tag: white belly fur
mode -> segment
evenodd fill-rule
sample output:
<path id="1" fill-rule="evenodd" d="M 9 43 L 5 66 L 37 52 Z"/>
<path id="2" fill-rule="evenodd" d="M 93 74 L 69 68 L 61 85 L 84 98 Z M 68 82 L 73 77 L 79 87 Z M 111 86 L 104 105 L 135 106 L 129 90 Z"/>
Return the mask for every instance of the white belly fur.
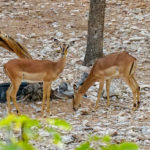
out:
<path id="1" fill-rule="evenodd" d="M 22 80 L 29 82 L 39 82 L 43 81 L 44 75 L 45 77 L 44 73 L 29 73 L 23 72 L 22 75 Z"/>
<path id="2" fill-rule="evenodd" d="M 120 75 L 119 70 L 120 69 L 116 66 L 112 66 L 114 67 L 111 67 L 107 69 L 104 70 L 104 75 L 106 79 L 107 81 L 107 79 L 116 78 Z"/>

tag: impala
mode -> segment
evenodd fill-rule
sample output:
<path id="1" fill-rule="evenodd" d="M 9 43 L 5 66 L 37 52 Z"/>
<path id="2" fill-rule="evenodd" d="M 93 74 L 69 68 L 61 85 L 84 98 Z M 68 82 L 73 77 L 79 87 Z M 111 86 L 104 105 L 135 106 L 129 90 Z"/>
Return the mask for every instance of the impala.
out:
<path id="1" fill-rule="evenodd" d="M 124 80 L 131 89 L 133 94 L 134 101 L 133 102 L 133 110 L 136 110 L 139 106 L 140 102 L 139 100 L 140 92 L 140 88 L 137 82 L 136 81 L 134 76 L 136 68 L 136 58 L 135 58 L 124 51 L 125 52 L 118 52 L 110 54 L 104 57 L 97 60 L 93 66 L 87 78 L 84 82 L 83 85 L 79 88 L 77 92 L 75 92 L 73 102 L 73 106 L 74 110 L 77 110 L 80 104 L 82 98 L 84 94 L 89 88 L 91 86 L 97 81 L 100 82 L 99 87 L 97 99 L 95 108 L 98 108 L 99 103 L 101 94 L 103 89 L 105 79 L 106 81 L 107 101 L 107 106 L 111 105 L 110 104 L 109 93 L 110 86 L 110 83 L 113 78 L 120 78 L 124 79 Z"/>
<path id="2" fill-rule="evenodd" d="M 61 58 L 56 62 L 51 61 L 47 60 L 43 60 L 23 59 L 15 59 L 11 60 L 5 64 L 4 65 L 4 70 L 8 77 L 10 78 L 11 84 L 6 93 L 6 97 L 8 106 L 8 110 L 9 114 L 11 111 L 10 100 L 12 99 L 17 110 L 17 113 L 20 114 L 20 111 L 18 106 L 16 102 L 16 96 L 17 92 L 22 80 L 28 81 L 31 82 L 43 82 L 43 91 L 42 110 L 42 115 L 44 111 L 45 100 L 47 100 L 47 112 L 50 112 L 50 97 L 51 85 L 52 81 L 56 80 L 56 79 L 63 70 L 65 65 L 67 52 L 69 46 L 65 44 L 63 44 L 63 45 L 61 48 Z"/>

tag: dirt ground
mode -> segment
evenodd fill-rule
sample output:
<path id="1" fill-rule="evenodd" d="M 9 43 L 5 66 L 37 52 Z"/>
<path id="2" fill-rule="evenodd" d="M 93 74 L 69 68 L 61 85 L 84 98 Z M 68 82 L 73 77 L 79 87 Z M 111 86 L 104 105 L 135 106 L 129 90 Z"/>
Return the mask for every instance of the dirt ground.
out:
<path id="1" fill-rule="evenodd" d="M 71 123 L 73 127 L 73 131 L 66 135 L 68 140 L 65 141 L 66 145 L 65 149 L 73 150 L 80 143 L 87 139 L 88 135 L 95 134 L 102 136 L 106 134 L 112 135 L 114 141 L 119 142 L 123 140 L 136 142 L 140 147 L 141 150 L 150 150 L 150 67 L 150 0 L 128 0 L 124 1 L 118 0 L 112 0 L 106 3 L 105 29 L 104 34 L 104 55 L 112 52 L 125 50 L 137 58 L 138 64 L 136 78 L 141 88 L 141 105 L 139 109 L 134 112 L 131 110 L 132 106 L 132 94 L 130 89 L 125 85 L 123 81 L 113 81 L 117 84 L 121 96 L 117 98 L 112 97 L 110 109 L 106 107 L 106 99 L 102 98 L 100 103 L 100 107 L 96 112 L 92 111 L 92 107 L 94 106 L 97 94 L 97 83 L 87 91 L 88 98 L 83 100 L 82 107 L 75 113 L 72 108 L 72 99 L 54 100 L 51 103 L 51 112 L 53 116 L 59 117 L 64 119 Z M 56 88 L 60 82 L 66 81 L 72 85 L 73 83 L 78 81 L 82 73 L 85 71 L 89 72 L 90 68 L 82 66 L 83 61 L 86 48 L 87 29 L 89 5 L 89 0 L 18 0 L 0 0 L 0 30 L 16 39 L 26 47 L 34 59 L 44 59 L 55 60 L 59 59 L 59 54 L 56 53 L 57 48 L 53 41 L 54 38 L 67 43 L 71 41 L 75 41 L 75 44 L 71 47 L 68 53 L 66 66 L 63 72 L 57 80 L 53 84 L 52 88 Z M 41 106 L 41 101 L 37 100 L 36 102 L 22 102 L 18 104 L 23 114 L 26 114 L 32 117 L 41 118 L 41 114 L 35 110 Z M 1 75 L 0 83 L 9 82 L 8 77 L 5 76 L 3 70 L 3 64 L 9 60 L 17 56 L 0 47 L 0 77 Z M 50 146 L 45 139 L 45 142 L 35 145 L 38 149 L 45 149 L 49 150 L 51 146 Z M 0 104 L 1 109 L 0 116 L 2 119 L 6 114 L 6 104 Z M 54 147 L 52 150 L 58 149 Z"/>

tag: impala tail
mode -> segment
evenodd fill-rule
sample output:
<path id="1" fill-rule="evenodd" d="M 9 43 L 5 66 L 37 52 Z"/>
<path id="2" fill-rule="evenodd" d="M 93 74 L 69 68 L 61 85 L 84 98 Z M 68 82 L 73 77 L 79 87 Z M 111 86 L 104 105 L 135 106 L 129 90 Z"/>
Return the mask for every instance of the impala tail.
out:
<path id="1" fill-rule="evenodd" d="M 134 60 L 131 66 L 131 68 L 129 74 L 130 75 L 134 74 L 136 70 L 137 64 L 136 60 Z"/>
<path id="2" fill-rule="evenodd" d="M 28 58 L 32 59 L 31 55 L 29 54 L 26 48 L 21 45 L 21 44 L 16 41 L 11 37 L 1 32 L 0 33 L 0 47 L 2 47 L 16 54 L 18 57 L 23 58 Z"/>

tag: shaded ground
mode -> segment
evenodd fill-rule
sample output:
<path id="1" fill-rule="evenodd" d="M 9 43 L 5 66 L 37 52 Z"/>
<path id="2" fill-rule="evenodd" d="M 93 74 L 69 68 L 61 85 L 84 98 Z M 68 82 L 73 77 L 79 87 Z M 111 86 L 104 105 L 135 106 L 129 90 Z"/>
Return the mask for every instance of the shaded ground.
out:
<path id="1" fill-rule="evenodd" d="M 63 137 L 67 136 L 66 145 L 66 150 L 70 149 L 75 149 L 76 145 L 85 140 L 89 134 L 97 134 L 101 136 L 107 134 L 113 135 L 113 140 L 119 142 L 123 140 L 133 141 L 140 145 L 142 150 L 149 150 L 150 144 L 150 73 L 150 4 L 149 0 L 142 1 L 142 0 L 123 1 L 119 0 L 112 0 L 107 2 L 105 24 L 104 55 L 112 52 L 125 50 L 137 58 L 138 62 L 137 77 L 136 77 L 141 88 L 141 107 L 135 112 L 131 112 L 132 102 L 132 97 L 131 90 L 120 80 L 112 81 L 117 85 L 119 92 L 119 98 L 113 97 L 111 99 L 111 104 L 110 108 L 106 108 L 106 99 L 101 99 L 100 107 L 96 112 L 92 112 L 92 107 L 95 103 L 97 93 L 98 84 L 90 88 L 88 92 L 88 99 L 83 100 L 82 108 L 77 113 L 72 110 L 72 99 L 56 100 L 51 102 L 51 110 L 53 115 L 64 119 L 70 122 L 73 126 L 73 131 Z M 75 41 L 75 44 L 70 48 L 65 69 L 58 80 L 54 82 L 52 87 L 56 88 L 61 82 L 66 81 L 72 84 L 80 79 L 79 78 L 84 71 L 88 72 L 91 68 L 83 67 L 82 64 L 86 47 L 87 24 L 89 4 L 89 0 L 50 0 L 52 1 L 44 0 L 23 0 L 15 0 L 11 1 L 7 0 L 0 0 L 0 18 L 1 22 L 0 26 L 0 30 L 10 35 L 27 47 L 33 58 L 57 60 L 60 56 L 55 52 L 58 48 L 54 45 L 53 38 L 68 42 Z M 36 102 L 25 102 L 19 103 L 22 112 L 32 117 L 40 118 L 40 113 L 34 111 L 41 106 L 41 101 Z M 1 82 L 7 82 L 8 78 L 4 75 L 2 67 L 4 63 L 13 58 L 16 57 L 15 54 L 9 53 L 7 50 L 1 49 L 0 58 L 1 59 L 0 66 Z M 45 142 L 36 144 L 37 149 L 49 149 L 49 146 L 47 142 L 47 137 L 45 137 Z M 4 117 L 6 113 L 6 104 L 0 104 L 0 117 Z M 86 115 L 83 111 L 87 111 Z M 52 148 L 50 149 L 54 150 L 57 148 Z"/>

